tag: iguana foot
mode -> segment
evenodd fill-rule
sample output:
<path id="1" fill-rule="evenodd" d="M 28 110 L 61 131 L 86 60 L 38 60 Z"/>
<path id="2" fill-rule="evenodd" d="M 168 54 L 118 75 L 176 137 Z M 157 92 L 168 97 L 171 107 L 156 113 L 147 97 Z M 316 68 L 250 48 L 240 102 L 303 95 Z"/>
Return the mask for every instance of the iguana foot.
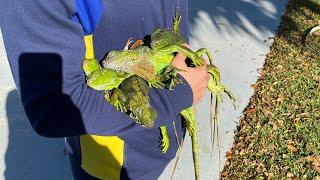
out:
<path id="1" fill-rule="evenodd" d="M 166 87 L 170 90 L 173 90 L 173 86 L 174 87 L 179 84 L 183 82 L 182 81 L 179 77 L 175 76 L 176 77 L 172 77 L 169 81 L 168 85 L 167 86 L 169 87 Z"/>
<path id="2" fill-rule="evenodd" d="M 177 76 L 177 72 L 179 71 L 176 67 L 169 65 L 168 66 L 164 68 L 162 72 L 161 72 L 159 76 L 161 76 L 160 78 L 163 83 L 164 81 L 164 83 L 169 90 L 172 90 L 174 86 L 175 86 L 180 83 L 182 83 L 181 79 Z"/>
<path id="3" fill-rule="evenodd" d="M 160 88 L 162 89 L 165 85 L 161 82 L 161 76 L 156 76 L 156 77 L 148 81 L 149 87 Z"/>
<path id="4" fill-rule="evenodd" d="M 167 127 L 165 126 L 160 126 L 161 140 L 161 149 L 162 153 L 164 153 L 165 154 L 169 148 L 170 144 L 170 142 L 167 131 Z"/>
<path id="5" fill-rule="evenodd" d="M 114 103 L 114 105 L 118 111 L 120 110 L 122 112 L 126 112 L 127 111 L 126 108 L 122 102 L 118 100 L 117 99 Z"/>
<path id="6" fill-rule="evenodd" d="M 109 101 L 108 102 L 116 107 L 116 109 L 121 111 L 122 112 L 126 112 L 127 110 L 124 103 L 126 101 L 126 97 L 123 92 L 119 89 L 115 88 L 117 89 L 114 89 Z"/>

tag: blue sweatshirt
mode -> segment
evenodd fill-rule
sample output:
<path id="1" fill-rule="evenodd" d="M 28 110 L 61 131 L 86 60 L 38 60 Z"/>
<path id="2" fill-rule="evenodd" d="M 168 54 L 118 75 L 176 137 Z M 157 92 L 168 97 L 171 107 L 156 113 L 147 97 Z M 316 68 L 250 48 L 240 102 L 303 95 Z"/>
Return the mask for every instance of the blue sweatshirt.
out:
<path id="1" fill-rule="evenodd" d="M 128 38 L 141 39 L 157 28 L 171 28 L 177 5 L 182 13 L 182 33 L 188 41 L 187 17 L 187 0 L 142 0 L 120 1 L 82 0 L 62 0 L 58 1 L 48 0 L 27 0 L 11 1 L 1 1 L 1 7 L 6 7 L 1 14 L 1 28 L 11 70 L 27 116 L 33 128 L 39 135 L 52 138 L 67 137 L 66 143 L 75 179 L 156 179 L 176 153 L 178 146 L 178 141 L 182 139 L 184 132 L 179 112 L 183 109 L 191 106 L 193 100 L 191 87 L 186 83 L 178 85 L 172 90 L 152 89 L 149 94 L 152 107 L 158 112 L 155 128 L 147 129 L 135 123 L 125 114 L 118 111 L 104 100 L 103 91 L 95 91 L 86 85 L 85 76 L 82 70 L 82 62 L 85 52 L 85 47 L 83 37 L 88 34 L 93 34 L 95 58 L 102 60 L 106 53 L 111 50 L 122 50 Z M 162 124 L 167 126 L 170 139 L 170 148 L 166 154 L 162 154 L 159 145 L 160 132 L 159 128 Z M 172 122 L 175 121 L 178 136 L 177 140 Z"/>

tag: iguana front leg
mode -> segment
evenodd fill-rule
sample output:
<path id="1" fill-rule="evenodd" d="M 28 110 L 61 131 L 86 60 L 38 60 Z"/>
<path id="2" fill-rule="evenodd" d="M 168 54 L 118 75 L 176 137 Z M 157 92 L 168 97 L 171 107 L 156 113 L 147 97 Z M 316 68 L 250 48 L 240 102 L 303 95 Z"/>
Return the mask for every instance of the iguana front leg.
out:
<path id="1" fill-rule="evenodd" d="M 116 88 L 114 89 L 109 101 L 108 102 L 116 107 L 116 109 L 121 111 L 122 112 L 126 112 L 127 110 L 127 108 L 125 106 L 126 99 L 127 99 L 125 94 L 120 89 Z"/>
<path id="2" fill-rule="evenodd" d="M 86 76 L 88 76 L 92 73 L 97 70 L 100 70 L 101 68 L 100 64 L 99 63 L 96 59 L 92 58 L 93 59 L 84 59 L 83 62 L 82 66 L 83 70 L 84 71 Z"/>
<path id="3" fill-rule="evenodd" d="M 161 76 L 160 78 L 163 83 L 164 81 L 164 83 L 169 90 L 172 90 L 174 86 L 175 86 L 180 83 L 182 83 L 181 79 L 177 76 L 177 74 L 179 70 L 175 67 L 171 65 L 169 65 L 164 68 L 163 69 L 159 74 Z"/>
<path id="4" fill-rule="evenodd" d="M 177 74 L 178 70 L 176 67 L 169 65 L 167 65 L 167 66 L 163 68 L 163 70 L 156 75 L 155 78 L 152 79 L 148 81 L 149 86 L 151 87 L 158 88 L 163 88 L 165 85 L 168 89 L 172 90 L 173 87 L 179 83 L 181 83 L 182 82 L 180 78 L 177 77 Z"/>
<path id="5" fill-rule="evenodd" d="M 102 69 L 97 70 L 93 72 L 88 76 L 87 77 L 87 85 L 92 88 L 96 90 L 111 90 L 118 87 L 122 82 L 122 81 L 131 76 L 131 74 L 120 72 L 110 69 L 100 68 Z"/>

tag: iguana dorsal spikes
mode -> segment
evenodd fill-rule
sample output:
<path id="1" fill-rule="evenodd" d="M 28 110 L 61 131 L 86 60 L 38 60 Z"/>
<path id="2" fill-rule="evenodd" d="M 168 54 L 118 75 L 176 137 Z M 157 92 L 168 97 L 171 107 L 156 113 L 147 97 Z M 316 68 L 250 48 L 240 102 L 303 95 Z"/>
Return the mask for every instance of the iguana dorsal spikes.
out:
<path id="1" fill-rule="evenodd" d="M 181 16 L 179 8 L 177 6 L 175 16 L 173 23 L 173 28 L 174 32 L 175 32 L 179 33 L 180 31 L 180 24 Z"/>

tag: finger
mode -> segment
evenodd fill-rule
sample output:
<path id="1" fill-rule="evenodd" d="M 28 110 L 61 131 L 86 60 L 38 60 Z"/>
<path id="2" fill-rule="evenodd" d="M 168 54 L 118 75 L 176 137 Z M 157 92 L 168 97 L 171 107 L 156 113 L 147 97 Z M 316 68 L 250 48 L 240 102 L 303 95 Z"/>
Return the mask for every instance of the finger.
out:
<path id="1" fill-rule="evenodd" d="M 201 90 L 196 90 L 194 94 L 194 103 L 192 104 L 198 104 L 203 97 L 204 97 L 205 93 L 205 89 L 199 89 Z"/>

